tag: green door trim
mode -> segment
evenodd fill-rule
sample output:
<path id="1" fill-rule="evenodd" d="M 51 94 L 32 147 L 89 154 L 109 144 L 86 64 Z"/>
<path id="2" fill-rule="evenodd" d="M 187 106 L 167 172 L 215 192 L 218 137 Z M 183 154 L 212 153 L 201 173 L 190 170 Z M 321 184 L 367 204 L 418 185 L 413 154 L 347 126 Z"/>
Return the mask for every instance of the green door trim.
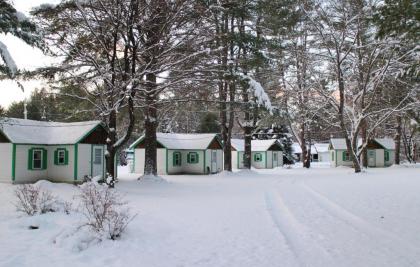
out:
<path id="1" fill-rule="evenodd" d="M 166 174 L 168 175 L 169 174 L 168 170 L 168 166 L 169 162 L 168 159 L 169 161 L 168 154 L 168 149 L 165 149 L 166 153 Z M 182 161 L 181 164 L 182 166 Z"/>
<path id="2" fill-rule="evenodd" d="M 268 160 L 267 155 L 267 151 L 265 151 L 265 167 L 267 170 L 268 166 L 267 168 Z"/>
<path id="3" fill-rule="evenodd" d="M 16 174 L 16 146 L 17 146 L 16 144 L 12 144 L 12 171 L 11 169 L 12 173 L 12 182 L 14 182 L 16 177 L 15 178 Z"/>
<path id="4" fill-rule="evenodd" d="M 74 147 L 74 180 L 77 181 L 78 171 L 78 144 L 75 144 Z"/>

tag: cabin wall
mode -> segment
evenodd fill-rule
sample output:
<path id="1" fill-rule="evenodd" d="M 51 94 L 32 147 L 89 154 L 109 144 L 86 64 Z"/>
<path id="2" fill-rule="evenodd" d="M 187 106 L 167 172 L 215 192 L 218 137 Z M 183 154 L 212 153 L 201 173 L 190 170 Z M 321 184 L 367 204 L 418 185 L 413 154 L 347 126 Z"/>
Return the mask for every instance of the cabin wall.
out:
<path id="1" fill-rule="evenodd" d="M 233 151 L 231 152 L 232 168 L 235 169 L 239 169 L 238 162 L 238 156 L 239 152 L 237 151 Z"/>
<path id="2" fill-rule="evenodd" d="M 181 174 L 183 170 L 184 161 L 187 162 L 187 159 L 184 159 L 184 157 L 181 151 L 179 150 L 168 150 L 168 156 L 167 154 L 168 164 L 168 174 Z M 181 154 L 181 166 L 174 166 L 173 163 L 174 153 L 176 152 L 180 152 Z"/>
<path id="3" fill-rule="evenodd" d="M 318 155 L 318 162 L 329 162 L 331 161 L 330 156 L 331 158 L 330 153 L 331 152 L 319 152 Z"/>
<path id="4" fill-rule="evenodd" d="M 134 151 L 134 160 L 133 158 L 134 164 L 134 173 L 143 174 L 144 174 L 145 154 L 145 149 L 143 148 L 136 148 Z M 158 175 L 165 175 L 166 173 L 166 149 L 164 148 L 161 148 L 157 149 L 157 169 Z M 171 162 L 173 161 L 168 161 Z"/>
<path id="5" fill-rule="evenodd" d="M 47 146 L 48 155 L 47 172 L 48 180 L 59 182 L 70 182 L 74 181 L 74 145 L 64 145 L 60 146 Z M 65 148 L 68 152 L 68 165 L 54 165 L 54 152 L 59 148 Z"/>
<path id="6" fill-rule="evenodd" d="M 166 175 L 166 149 L 164 148 L 160 148 L 158 149 L 157 150 L 157 171 L 158 175 Z M 144 160 L 143 161 L 144 163 Z"/>
<path id="7" fill-rule="evenodd" d="M 266 151 L 265 154 L 267 158 L 266 159 L 266 166 L 264 166 L 268 169 L 274 168 L 273 167 L 273 151 Z"/>
<path id="8" fill-rule="evenodd" d="M 351 167 L 353 166 L 353 162 L 351 160 L 347 161 L 343 161 L 343 153 L 347 150 L 333 150 L 334 152 L 334 158 L 333 165 L 334 167 L 341 166 L 347 166 Z"/>
<path id="9" fill-rule="evenodd" d="M 376 167 L 383 167 L 385 166 L 384 162 L 385 160 L 384 149 L 377 149 L 375 150 L 376 154 L 375 161 Z"/>
<path id="10" fill-rule="evenodd" d="M 13 148 L 13 144 L 9 143 L 0 143 L 0 182 L 12 182 L 12 160 Z"/>
<path id="11" fill-rule="evenodd" d="M 48 177 L 47 172 L 49 164 L 47 162 L 47 169 L 43 170 L 30 170 L 28 167 L 28 160 L 29 150 L 32 148 L 42 148 L 48 150 L 48 146 L 38 145 L 16 145 L 16 159 L 15 178 L 16 176 L 15 183 L 32 183 L 42 179 L 47 179 Z M 50 153 L 47 151 L 47 158 L 51 157 Z"/>
<path id="12" fill-rule="evenodd" d="M 389 154 L 389 160 L 387 161 L 385 161 L 385 166 L 390 166 L 394 164 L 395 162 L 395 150 L 387 150 Z"/>
<path id="13" fill-rule="evenodd" d="M 183 173 L 200 174 L 201 174 L 205 173 L 204 166 L 204 151 L 202 150 L 182 150 L 182 157 Z M 191 152 L 195 152 L 197 153 L 199 158 L 198 163 L 188 163 L 187 160 L 187 154 Z"/>
<path id="14" fill-rule="evenodd" d="M 254 168 L 258 169 L 262 169 L 266 168 L 266 163 L 267 157 L 265 151 L 256 151 L 251 153 L 251 164 Z M 262 156 L 262 160 L 257 162 L 257 161 L 254 160 L 254 157 L 256 153 L 260 153 Z"/>
<path id="15" fill-rule="evenodd" d="M 224 167 L 223 164 L 224 166 L 223 157 L 223 151 L 224 150 L 221 149 L 217 150 L 217 172 L 222 172 Z"/>
<path id="16" fill-rule="evenodd" d="M 281 166 L 283 166 L 283 155 L 282 151 L 273 151 L 272 154 L 273 152 L 272 160 L 273 168 Z M 275 153 L 277 156 L 277 160 L 273 159 L 276 157 L 274 157 Z"/>
<path id="17" fill-rule="evenodd" d="M 77 181 L 83 181 L 84 177 L 87 176 L 91 176 L 91 171 L 92 145 L 88 144 L 78 144 L 77 147 L 78 152 L 77 153 L 78 157 L 77 162 Z M 72 160 L 74 161 L 74 154 L 71 155 L 73 156 L 69 158 L 69 161 Z M 74 168 L 73 170 L 73 181 L 74 179 Z"/>
<path id="18" fill-rule="evenodd" d="M 134 173 L 144 174 L 144 167 L 145 153 L 145 149 L 141 149 L 143 148 L 137 149 L 137 147 L 134 151 Z"/>
<path id="19" fill-rule="evenodd" d="M 223 169 L 223 151 L 220 149 L 208 149 L 205 151 L 206 155 L 205 171 L 210 170 L 210 173 L 212 173 L 212 156 L 213 151 L 216 151 L 216 169 L 213 173 L 217 173 L 222 171 Z M 233 166 L 232 166 L 233 168 L 235 167 Z"/>

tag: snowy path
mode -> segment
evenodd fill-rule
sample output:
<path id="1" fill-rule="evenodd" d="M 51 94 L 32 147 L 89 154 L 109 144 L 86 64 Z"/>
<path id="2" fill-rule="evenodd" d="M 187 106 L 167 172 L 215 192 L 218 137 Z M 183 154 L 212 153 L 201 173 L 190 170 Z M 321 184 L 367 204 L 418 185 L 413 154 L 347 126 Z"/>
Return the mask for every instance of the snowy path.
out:
<path id="1" fill-rule="evenodd" d="M 122 179 L 116 188 L 125 194 L 133 212 L 139 213 L 121 240 L 114 242 L 109 241 L 94 245 L 80 251 L 80 238 L 64 238 L 63 234 L 78 224 L 78 219 L 61 214 L 49 214 L 37 219 L 42 221 L 41 230 L 31 231 L 26 229 L 30 219 L 18 217 L 11 204 L 13 185 L 0 185 L 0 266 L 72 266 L 151 266 L 155 267 L 178 266 L 227 266 L 231 267 L 264 266 L 318 267 L 375 266 L 420 266 L 420 193 L 420 169 L 402 169 L 392 168 L 388 170 L 378 169 L 356 176 L 347 169 L 277 169 L 244 174 L 207 176 L 167 176 L 168 183 L 141 183 L 129 177 Z M 70 201 L 77 187 L 60 184 L 49 184 L 50 190 Z"/>

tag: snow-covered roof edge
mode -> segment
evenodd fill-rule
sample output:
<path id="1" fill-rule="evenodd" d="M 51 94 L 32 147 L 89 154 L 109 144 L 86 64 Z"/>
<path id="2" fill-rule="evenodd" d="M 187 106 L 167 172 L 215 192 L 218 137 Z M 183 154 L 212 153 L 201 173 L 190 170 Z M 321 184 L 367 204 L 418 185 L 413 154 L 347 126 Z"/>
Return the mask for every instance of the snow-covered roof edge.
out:
<path id="1" fill-rule="evenodd" d="M 213 133 L 205 134 L 189 134 L 167 133 L 161 133 L 157 132 L 157 143 L 163 147 L 167 149 L 203 149 L 204 147 L 206 150 L 215 139 L 219 143 L 222 148 L 223 146 L 217 134 Z M 190 143 L 192 146 L 192 142 L 196 141 L 204 138 L 202 137 L 206 137 L 203 139 L 208 139 L 206 143 L 202 144 L 198 144 L 196 143 L 197 147 L 184 148 L 184 145 L 179 144 L 179 142 L 184 143 Z M 128 149 L 134 149 L 141 142 L 142 142 L 146 135 L 142 135 L 130 145 Z M 165 139 L 169 139 L 164 135 L 173 136 L 173 140 L 178 142 L 178 145 L 174 144 L 171 148 L 170 144 L 165 145 Z M 185 139 L 185 137 L 191 137 L 191 139 Z"/>
<path id="2" fill-rule="evenodd" d="M 372 140 L 376 142 L 385 149 L 390 150 L 395 150 L 395 143 L 393 139 L 391 138 L 375 138 Z M 344 138 L 334 138 L 330 139 L 330 145 L 334 148 L 332 149 L 346 150 L 347 148 Z M 358 143 L 360 147 L 361 144 L 361 139 L 360 138 Z"/>

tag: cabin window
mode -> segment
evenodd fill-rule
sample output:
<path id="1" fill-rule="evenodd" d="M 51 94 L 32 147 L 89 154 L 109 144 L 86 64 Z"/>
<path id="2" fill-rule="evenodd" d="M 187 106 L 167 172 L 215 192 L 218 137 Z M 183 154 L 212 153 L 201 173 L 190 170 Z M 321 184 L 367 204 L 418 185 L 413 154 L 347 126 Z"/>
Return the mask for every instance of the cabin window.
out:
<path id="1" fill-rule="evenodd" d="M 386 151 L 385 149 L 384 153 L 385 161 L 389 161 L 390 158 L 389 151 Z"/>
<path id="2" fill-rule="evenodd" d="M 191 164 L 195 164 L 199 162 L 199 156 L 197 152 L 189 152 L 187 156 L 187 162 Z"/>
<path id="3" fill-rule="evenodd" d="M 97 165 L 101 165 L 102 163 L 102 148 L 95 148 L 94 151 L 94 160 L 93 164 Z"/>
<path id="4" fill-rule="evenodd" d="M 173 166 L 181 166 L 181 153 L 179 152 L 174 152 L 173 155 Z"/>
<path id="5" fill-rule="evenodd" d="M 343 161 L 350 161 L 350 155 L 348 151 L 344 151 L 343 154 Z"/>
<path id="6" fill-rule="evenodd" d="M 54 153 L 54 164 L 57 165 L 68 165 L 68 151 L 64 148 L 58 148 Z"/>
<path id="7" fill-rule="evenodd" d="M 47 168 L 47 150 L 46 150 L 42 148 L 31 148 L 30 150 L 29 148 L 28 159 L 28 169 L 31 170 L 42 170 Z"/>
<path id="8" fill-rule="evenodd" d="M 257 162 L 261 162 L 262 160 L 262 154 L 260 153 L 255 153 L 254 156 L 254 161 Z"/>

